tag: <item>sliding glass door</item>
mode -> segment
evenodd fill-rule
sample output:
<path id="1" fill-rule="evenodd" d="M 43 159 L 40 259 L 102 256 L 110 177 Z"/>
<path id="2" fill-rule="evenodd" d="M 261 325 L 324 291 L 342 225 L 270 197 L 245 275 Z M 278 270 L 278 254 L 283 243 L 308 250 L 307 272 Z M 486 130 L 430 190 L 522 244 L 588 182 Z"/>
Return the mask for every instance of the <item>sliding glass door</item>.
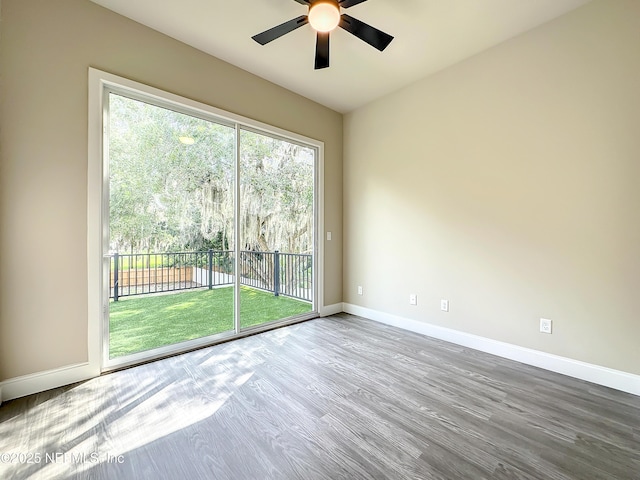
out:
<path id="1" fill-rule="evenodd" d="M 240 133 L 240 234 L 239 273 L 241 286 L 240 303 L 240 321 L 242 329 L 309 312 L 313 309 L 314 197 L 314 166 L 315 150 L 261 133 L 243 129 Z"/>
<path id="2" fill-rule="evenodd" d="M 131 364 L 237 336 L 286 321 L 309 317 L 315 312 L 315 257 L 317 148 L 175 105 L 114 89 L 105 90 L 104 167 L 105 172 L 103 266 L 105 316 L 103 342 L 103 365 L 108 368 Z"/>

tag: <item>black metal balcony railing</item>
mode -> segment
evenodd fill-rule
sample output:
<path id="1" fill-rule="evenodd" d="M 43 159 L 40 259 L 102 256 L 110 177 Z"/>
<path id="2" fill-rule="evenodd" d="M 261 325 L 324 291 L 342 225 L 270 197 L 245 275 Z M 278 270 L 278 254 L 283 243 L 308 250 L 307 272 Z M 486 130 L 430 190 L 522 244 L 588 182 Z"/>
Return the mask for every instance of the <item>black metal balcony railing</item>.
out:
<path id="1" fill-rule="evenodd" d="M 117 301 L 120 297 L 172 291 L 219 287 L 234 284 L 234 251 L 209 250 L 207 251 L 121 254 L 116 253 L 111 255 L 110 282 L 110 297 Z M 275 296 L 282 295 L 312 302 L 312 255 L 272 252 L 240 251 L 240 284 L 272 292 Z"/>

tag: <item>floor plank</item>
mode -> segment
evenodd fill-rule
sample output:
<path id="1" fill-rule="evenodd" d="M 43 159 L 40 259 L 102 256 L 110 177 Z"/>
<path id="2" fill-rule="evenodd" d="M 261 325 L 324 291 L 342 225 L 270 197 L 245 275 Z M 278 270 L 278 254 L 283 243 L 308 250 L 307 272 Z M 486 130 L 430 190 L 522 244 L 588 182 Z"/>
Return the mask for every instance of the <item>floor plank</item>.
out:
<path id="1" fill-rule="evenodd" d="M 601 479 L 640 480 L 640 398 L 353 316 L 342 314 L 310 321 L 103 376 L 96 379 L 4 403 L 0 411 L 0 478 L 16 479 L 310 479 L 427 479 L 548 480 Z"/>

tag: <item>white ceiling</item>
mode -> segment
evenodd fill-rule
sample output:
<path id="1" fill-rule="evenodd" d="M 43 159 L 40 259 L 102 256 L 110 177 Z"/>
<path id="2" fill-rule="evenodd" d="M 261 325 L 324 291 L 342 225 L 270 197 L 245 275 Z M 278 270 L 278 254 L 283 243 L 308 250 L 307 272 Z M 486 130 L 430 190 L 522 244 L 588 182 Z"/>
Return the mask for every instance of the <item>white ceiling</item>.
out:
<path id="1" fill-rule="evenodd" d="M 348 14 L 394 36 L 394 40 L 384 52 L 378 51 L 340 28 L 331 33 L 330 68 L 314 71 L 315 34 L 308 24 L 264 46 L 252 41 L 251 36 L 308 12 L 308 8 L 292 0 L 91 0 L 96 3 L 270 81 L 342 113 L 346 113 L 388 93 L 392 92 L 585 4 L 591 0 L 371 0 L 347 9 Z"/>

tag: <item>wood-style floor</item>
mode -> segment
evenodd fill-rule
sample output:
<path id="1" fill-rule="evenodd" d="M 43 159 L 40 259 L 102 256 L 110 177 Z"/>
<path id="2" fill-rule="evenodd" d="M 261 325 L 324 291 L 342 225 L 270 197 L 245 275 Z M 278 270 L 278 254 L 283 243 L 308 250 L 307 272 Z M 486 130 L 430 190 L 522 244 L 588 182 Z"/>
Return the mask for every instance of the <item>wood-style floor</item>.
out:
<path id="1" fill-rule="evenodd" d="M 640 479 L 640 398 L 348 315 L 318 319 L 119 372 L 78 384 L 5 403 L 0 409 L 0 479 L 42 478 L 149 479 L 474 479 L 534 479 L 555 480 Z"/>

